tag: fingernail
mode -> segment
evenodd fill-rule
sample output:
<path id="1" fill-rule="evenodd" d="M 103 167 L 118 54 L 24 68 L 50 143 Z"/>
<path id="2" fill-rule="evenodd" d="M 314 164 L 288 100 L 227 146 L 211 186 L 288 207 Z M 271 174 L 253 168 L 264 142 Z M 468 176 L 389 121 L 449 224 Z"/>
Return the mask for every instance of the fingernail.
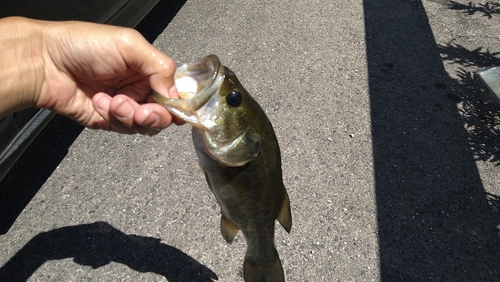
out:
<path id="1" fill-rule="evenodd" d="M 134 114 L 134 109 L 132 105 L 128 102 L 123 102 L 115 111 L 115 113 L 119 118 L 126 119 L 132 118 Z"/>
<path id="2" fill-rule="evenodd" d="M 159 123 L 160 119 L 159 115 L 155 113 L 151 113 L 146 119 L 143 123 L 143 126 L 150 128 L 154 127 Z"/>
<path id="3" fill-rule="evenodd" d="M 107 98 L 109 97 L 102 97 L 102 98 L 98 100 L 97 104 L 97 108 L 103 111 L 108 111 L 110 106 L 110 99 Z"/>

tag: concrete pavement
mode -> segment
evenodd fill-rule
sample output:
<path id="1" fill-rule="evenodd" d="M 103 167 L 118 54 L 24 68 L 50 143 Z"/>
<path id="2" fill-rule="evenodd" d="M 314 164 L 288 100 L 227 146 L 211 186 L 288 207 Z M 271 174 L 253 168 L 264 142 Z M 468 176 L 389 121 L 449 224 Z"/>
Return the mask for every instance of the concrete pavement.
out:
<path id="1" fill-rule="evenodd" d="M 493 2 L 424 0 L 252 1 L 212 1 L 200 0 L 162 4 L 140 28 L 157 46 L 181 64 L 214 53 L 237 74 L 240 80 L 266 111 L 275 128 L 282 151 L 284 180 L 290 196 L 293 219 L 292 233 L 288 234 L 277 224 L 275 240 L 288 281 L 497 281 L 500 274 L 499 216 L 500 198 L 499 106 L 476 80 L 472 72 L 478 67 L 499 63 L 500 10 Z M 119 135 L 101 131 L 84 130 L 59 117 L 0 185 L 5 204 L 20 199 L 3 218 L 11 219 L 11 225 L 2 220 L 4 234 L 0 236 L 0 281 L 241 281 L 245 241 L 240 233 L 232 245 L 226 244 L 219 232 L 219 210 L 200 172 L 191 142 L 189 126 L 172 127 L 153 137 Z M 165 29 L 167 15 L 175 12 L 179 11 Z"/>

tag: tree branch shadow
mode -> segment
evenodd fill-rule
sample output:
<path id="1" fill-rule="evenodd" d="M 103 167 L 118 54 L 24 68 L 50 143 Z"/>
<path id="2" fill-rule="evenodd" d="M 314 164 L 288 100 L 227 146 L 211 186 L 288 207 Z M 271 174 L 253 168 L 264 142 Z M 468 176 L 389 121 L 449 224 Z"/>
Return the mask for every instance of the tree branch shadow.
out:
<path id="1" fill-rule="evenodd" d="M 486 16 L 491 19 L 493 14 L 500 14 L 500 3 L 491 1 L 487 1 L 486 3 L 482 4 L 480 3 L 477 5 L 472 2 L 470 2 L 467 4 L 462 4 L 455 1 L 450 1 L 449 5 L 449 9 L 455 10 L 464 11 L 465 14 L 472 15 L 476 13 L 476 12 L 483 13 L 485 17 Z"/>
<path id="2" fill-rule="evenodd" d="M 76 263 L 93 267 L 94 269 L 105 265 L 112 261 L 124 264 L 139 272 L 152 272 L 165 277 L 169 281 L 179 282 L 184 281 L 190 281 L 211 282 L 218 279 L 217 275 L 211 270 L 177 248 L 161 243 L 160 239 L 126 234 L 105 222 L 94 222 L 96 223 L 63 227 L 39 234 L 34 237 L 5 264 L 0 270 L 0 281 L 25 281 L 45 262 L 51 260 L 58 260 L 73 257 Z"/>
<path id="3" fill-rule="evenodd" d="M 438 48 L 443 60 L 451 62 L 455 64 L 459 64 L 465 67 L 485 67 L 495 65 L 500 65 L 500 58 L 497 57 L 500 56 L 500 52 L 491 52 L 490 50 L 479 47 L 473 50 L 470 50 L 458 44 L 456 44 L 452 41 L 444 45 L 439 45 Z"/>
<path id="4" fill-rule="evenodd" d="M 456 102 L 462 119 L 468 135 L 468 140 L 474 156 L 475 160 L 493 162 L 496 166 L 500 165 L 500 105 L 494 95 L 489 92 L 480 81 L 477 75 L 473 72 L 466 70 L 469 67 L 477 68 L 489 66 L 500 65 L 500 52 L 493 53 L 480 47 L 473 50 L 469 50 L 463 46 L 457 44 L 449 43 L 444 46 L 438 46 L 439 51 L 444 60 L 459 65 L 458 78 L 452 89 L 455 96 L 451 99 Z"/>

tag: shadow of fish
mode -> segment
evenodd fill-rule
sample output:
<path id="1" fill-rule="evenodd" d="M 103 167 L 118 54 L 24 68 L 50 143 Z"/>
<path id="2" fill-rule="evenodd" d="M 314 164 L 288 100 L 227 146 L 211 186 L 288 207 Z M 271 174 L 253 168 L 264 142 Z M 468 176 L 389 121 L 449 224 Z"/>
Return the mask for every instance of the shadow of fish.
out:
<path id="1" fill-rule="evenodd" d="M 176 85 L 182 99 L 169 99 L 153 91 L 151 95 L 153 99 L 164 106 L 172 113 L 193 126 L 192 137 L 199 161 L 209 186 L 220 206 L 222 215 L 220 228 L 223 237 L 229 244 L 241 229 L 247 243 L 247 250 L 244 261 L 243 271 L 245 282 L 273 282 L 284 281 L 283 269 L 274 242 L 274 228 L 276 218 L 288 233 L 291 229 L 292 223 L 289 198 L 282 180 L 281 159 L 279 146 L 272 126 L 265 113 L 259 105 L 243 87 L 233 72 L 222 65 L 216 56 L 211 55 L 192 63 L 181 66 L 176 73 Z"/>

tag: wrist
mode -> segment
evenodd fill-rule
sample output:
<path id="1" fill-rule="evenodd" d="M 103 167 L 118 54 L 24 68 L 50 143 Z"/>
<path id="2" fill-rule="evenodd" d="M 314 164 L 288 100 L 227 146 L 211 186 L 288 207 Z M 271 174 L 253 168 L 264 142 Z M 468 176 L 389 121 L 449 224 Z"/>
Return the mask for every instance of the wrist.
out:
<path id="1" fill-rule="evenodd" d="M 9 17 L 0 20 L 0 48 L 2 51 L 0 58 L 0 85 L 0 117 L 27 107 L 36 106 L 37 101 L 43 81 L 44 74 L 43 67 L 43 52 L 40 21 L 32 20 L 26 18 L 16 17 Z"/>

